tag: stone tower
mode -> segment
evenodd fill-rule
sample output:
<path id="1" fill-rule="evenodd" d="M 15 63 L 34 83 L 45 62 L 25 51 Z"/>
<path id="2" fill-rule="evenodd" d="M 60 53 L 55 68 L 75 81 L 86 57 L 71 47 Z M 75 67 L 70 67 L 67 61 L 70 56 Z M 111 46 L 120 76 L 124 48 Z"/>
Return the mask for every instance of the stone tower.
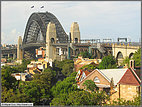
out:
<path id="1" fill-rule="evenodd" d="M 55 43 L 56 43 L 56 27 L 54 23 L 50 22 L 49 23 L 47 27 L 46 38 L 46 60 L 49 61 L 54 61 L 56 57 L 56 48 L 51 45 Z"/>
<path id="2" fill-rule="evenodd" d="M 71 34 L 71 43 L 80 43 L 80 35 L 79 26 L 77 22 L 73 22 L 71 26 L 70 32 Z"/>
<path id="3" fill-rule="evenodd" d="M 17 52 L 17 61 L 18 63 L 22 63 L 23 55 L 22 48 L 21 50 L 22 42 L 22 37 L 20 35 L 18 39 Z"/>

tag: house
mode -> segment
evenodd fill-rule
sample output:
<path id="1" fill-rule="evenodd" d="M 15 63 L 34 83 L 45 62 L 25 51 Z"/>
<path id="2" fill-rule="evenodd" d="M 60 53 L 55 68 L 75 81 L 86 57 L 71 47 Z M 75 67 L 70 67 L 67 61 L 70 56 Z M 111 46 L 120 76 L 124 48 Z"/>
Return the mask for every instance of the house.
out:
<path id="1" fill-rule="evenodd" d="M 100 69 L 102 70 L 96 69 L 90 73 L 82 79 L 79 79 L 81 80 L 77 82 L 78 88 L 84 89 L 83 83 L 87 80 L 91 80 L 95 82 L 96 86 L 101 90 L 105 91 L 109 96 L 110 94 L 111 101 L 113 100 L 117 100 L 117 98 L 122 98 L 126 100 L 133 100 L 133 97 L 139 93 L 140 93 L 140 84 L 141 80 L 140 79 L 135 72 L 136 71 L 132 68 L 123 68 L 119 69 Z"/>
<path id="2" fill-rule="evenodd" d="M 5 58 L 1 58 L 1 63 L 6 63 L 7 61 L 7 59 Z"/>
<path id="3" fill-rule="evenodd" d="M 35 73 L 40 73 L 46 68 L 50 65 L 49 64 L 47 61 L 46 62 L 44 58 L 39 58 L 38 61 L 31 61 L 31 63 L 27 65 L 27 73 L 31 74 L 32 75 L 37 74 Z"/>
<path id="4" fill-rule="evenodd" d="M 30 81 L 32 78 L 30 77 L 32 76 L 27 73 L 13 73 L 10 75 L 16 78 L 16 80 L 26 81 Z"/>
<path id="5" fill-rule="evenodd" d="M 92 72 L 88 70 L 79 70 L 75 79 L 76 79 L 77 83 L 81 82 L 85 77 L 86 79 L 86 76 L 90 73 Z"/>
<path id="6" fill-rule="evenodd" d="M 74 65 L 75 71 L 77 71 L 82 67 L 86 65 L 93 64 L 91 65 L 97 66 L 101 61 L 101 59 L 92 59 L 86 58 L 82 58 L 82 56 L 78 56 L 78 58 L 74 59 Z"/>
<path id="7" fill-rule="evenodd" d="M 46 49 L 43 47 L 38 48 L 40 49 L 36 49 L 36 57 L 39 58 L 45 58 L 45 53 Z"/>

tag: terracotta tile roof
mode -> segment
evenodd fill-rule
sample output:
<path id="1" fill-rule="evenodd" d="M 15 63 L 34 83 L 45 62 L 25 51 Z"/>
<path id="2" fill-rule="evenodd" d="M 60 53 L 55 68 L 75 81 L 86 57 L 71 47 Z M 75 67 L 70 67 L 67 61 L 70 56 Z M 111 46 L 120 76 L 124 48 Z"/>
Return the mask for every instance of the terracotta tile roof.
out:
<path id="1" fill-rule="evenodd" d="M 136 76 L 138 75 L 134 74 L 135 73 L 131 70 L 133 69 L 127 69 L 127 71 L 126 72 L 118 83 L 121 84 L 135 85 L 138 86 L 140 85 L 140 82 Z"/>
<path id="2" fill-rule="evenodd" d="M 89 71 L 85 70 L 86 71 L 82 71 L 84 72 L 86 76 L 90 73 Z"/>

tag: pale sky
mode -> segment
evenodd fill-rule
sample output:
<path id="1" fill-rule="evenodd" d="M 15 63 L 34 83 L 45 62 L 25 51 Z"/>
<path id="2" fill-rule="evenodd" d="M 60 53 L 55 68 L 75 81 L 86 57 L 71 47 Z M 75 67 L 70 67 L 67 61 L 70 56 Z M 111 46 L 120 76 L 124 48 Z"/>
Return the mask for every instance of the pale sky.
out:
<path id="1" fill-rule="evenodd" d="M 2 1 L 1 4 L 1 39 L 2 39 L 1 43 L 10 44 L 17 44 L 17 40 L 18 36 L 22 36 L 23 37 L 28 19 L 33 12 L 44 12 L 48 11 L 52 13 L 57 17 L 64 29 L 67 35 L 70 30 L 70 29 L 72 22 L 78 22 L 80 30 L 81 35 L 81 39 L 102 39 L 108 39 L 110 38 L 114 40 L 112 41 L 117 41 L 118 36 L 119 37 L 125 37 L 134 42 L 138 42 L 140 40 L 141 34 L 141 2 L 139 1 Z M 44 6 L 44 9 L 39 7 Z M 31 6 L 35 6 L 32 9 Z"/>

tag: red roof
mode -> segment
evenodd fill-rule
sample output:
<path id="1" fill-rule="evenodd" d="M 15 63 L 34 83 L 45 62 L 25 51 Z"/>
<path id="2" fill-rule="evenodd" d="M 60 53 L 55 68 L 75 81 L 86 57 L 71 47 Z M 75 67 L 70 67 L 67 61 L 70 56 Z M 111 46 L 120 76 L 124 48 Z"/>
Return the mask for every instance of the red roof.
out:
<path id="1" fill-rule="evenodd" d="M 136 76 L 133 72 L 133 71 L 130 70 L 132 69 L 127 69 L 127 70 L 123 76 L 118 83 L 121 84 L 134 85 L 139 86 L 140 84 L 140 82 L 139 82 L 137 77 Z"/>
<path id="2" fill-rule="evenodd" d="M 90 73 L 89 71 L 85 70 L 86 71 L 82 71 L 84 72 L 86 76 Z"/>
<path id="3" fill-rule="evenodd" d="M 92 73 L 86 70 L 80 70 L 80 74 L 78 78 L 77 79 L 78 82 L 81 78 L 83 73 L 84 72 L 86 76 L 90 73 Z M 78 83 L 79 85 L 79 82 Z"/>

